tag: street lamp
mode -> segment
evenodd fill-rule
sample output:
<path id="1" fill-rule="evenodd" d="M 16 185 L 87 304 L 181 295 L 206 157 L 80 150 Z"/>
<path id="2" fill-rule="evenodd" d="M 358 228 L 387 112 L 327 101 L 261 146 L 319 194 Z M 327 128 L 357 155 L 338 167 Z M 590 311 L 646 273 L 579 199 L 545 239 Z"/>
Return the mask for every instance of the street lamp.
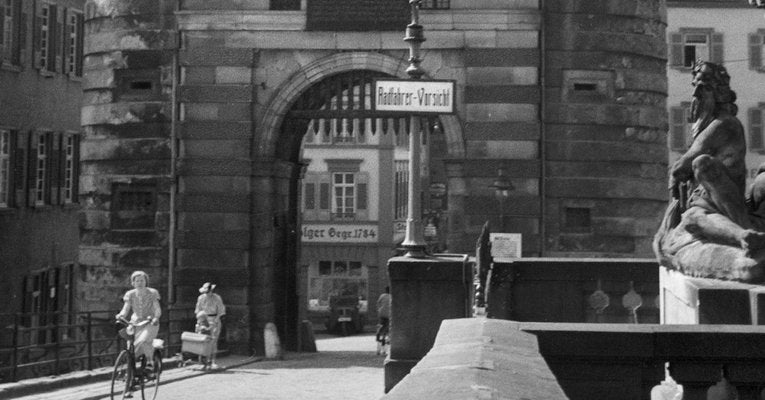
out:
<path id="1" fill-rule="evenodd" d="M 515 190 L 512 184 L 504 175 L 504 170 L 500 167 L 497 171 L 497 177 L 489 187 L 495 189 L 495 196 L 499 202 L 500 210 L 500 217 L 501 231 L 506 232 L 505 215 L 505 204 L 509 196 L 511 190 Z"/>
<path id="2" fill-rule="evenodd" d="M 410 118 L 409 161 L 408 206 L 405 238 L 401 246 L 406 250 L 406 257 L 422 258 L 427 257 L 426 249 L 427 245 L 424 237 L 421 213 L 421 184 L 420 157 L 421 137 L 420 116 L 413 114 Z M 419 13 L 420 0 L 409 0 L 411 11 L 411 23 L 407 25 L 404 41 L 408 43 L 410 48 L 409 66 L 406 70 L 411 80 L 419 80 L 425 73 L 421 68 L 420 47 L 425 40 L 422 27 L 419 23 Z"/>

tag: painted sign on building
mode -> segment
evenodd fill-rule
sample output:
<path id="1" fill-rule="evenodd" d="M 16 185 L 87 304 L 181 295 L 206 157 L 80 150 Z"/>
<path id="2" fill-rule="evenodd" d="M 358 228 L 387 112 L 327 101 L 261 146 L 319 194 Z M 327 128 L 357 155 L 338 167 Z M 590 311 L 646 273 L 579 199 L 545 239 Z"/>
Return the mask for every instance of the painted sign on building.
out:
<path id="1" fill-rule="evenodd" d="M 373 98 L 373 104 L 376 111 L 394 111 L 412 113 L 425 113 L 448 114 L 454 113 L 454 91 L 455 85 L 454 81 L 408 80 L 375 80 L 375 86 Z"/>
<path id="2" fill-rule="evenodd" d="M 301 231 L 301 241 L 305 243 L 377 243 L 378 228 L 376 224 L 356 224 L 352 225 L 344 224 L 303 224 Z"/>

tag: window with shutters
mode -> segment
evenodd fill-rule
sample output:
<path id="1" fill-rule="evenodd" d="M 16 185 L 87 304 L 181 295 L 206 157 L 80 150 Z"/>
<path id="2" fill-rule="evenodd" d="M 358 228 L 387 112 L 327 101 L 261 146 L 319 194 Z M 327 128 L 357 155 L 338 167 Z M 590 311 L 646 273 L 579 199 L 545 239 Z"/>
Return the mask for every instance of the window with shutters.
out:
<path id="1" fill-rule="evenodd" d="M 10 204 L 10 197 L 11 163 L 10 158 L 11 150 L 11 146 L 10 142 L 11 138 L 11 132 L 8 130 L 0 130 L 0 208 L 7 208 Z"/>
<path id="2" fill-rule="evenodd" d="M 59 41 L 61 34 L 60 30 L 61 26 L 58 20 L 58 8 L 56 5 L 40 2 L 36 11 L 35 26 L 35 67 L 41 71 L 54 72 L 57 70 L 57 64 L 61 64 L 60 50 L 61 44 Z"/>
<path id="3" fill-rule="evenodd" d="M 708 61 L 719 64 L 723 62 L 723 36 L 719 33 L 715 33 L 712 29 L 702 28 L 684 28 L 677 32 L 669 34 L 669 65 L 676 68 L 692 68 L 696 61 Z"/>
<path id="4" fill-rule="evenodd" d="M 758 151 L 760 152 L 765 151 L 765 141 L 763 137 L 763 112 L 765 112 L 765 103 L 759 103 L 758 107 L 756 108 L 749 109 L 748 113 L 749 121 L 749 140 L 748 147 L 750 151 Z"/>
<path id="5" fill-rule="evenodd" d="M 690 103 L 684 102 L 678 106 L 670 107 L 669 113 L 670 123 L 669 146 L 672 151 L 684 152 L 687 150 L 690 140 L 690 125 L 688 121 L 690 113 Z"/>
<path id="6" fill-rule="evenodd" d="M 48 187 L 48 154 L 50 142 L 50 135 L 46 134 L 36 134 L 37 146 L 36 151 L 34 199 L 34 205 L 44 205 L 46 201 L 46 190 Z"/>
<path id="7" fill-rule="evenodd" d="M 0 10 L 0 56 L 3 60 L 11 60 L 12 55 L 15 21 L 13 0 L 0 0 L 2 3 Z"/>
<path id="8" fill-rule="evenodd" d="M 83 25 L 83 16 L 81 12 L 71 10 L 67 10 L 66 22 L 64 40 L 64 50 L 65 63 L 64 72 L 71 76 L 82 77 Z"/>
<path id="9" fill-rule="evenodd" d="M 22 50 L 21 46 L 24 41 L 23 34 L 24 30 L 22 24 L 22 0 L 0 0 L 0 64 L 13 65 L 21 65 L 20 55 Z"/>
<path id="10" fill-rule="evenodd" d="M 354 173 L 333 173 L 333 207 L 332 220 L 351 220 L 355 219 L 355 190 Z"/>
<path id="11" fill-rule="evenodd" d="M 30 273 L 23 277 L 22 294 L 22 310 L 24 315 L 21 321 L 21 325 L 30 328 L 42 328 L 29 330 L 27 340 L 33 344 L 41 344 L 54 343 L 62 339 L 73 335 L 66 326 L 74 322 L 71 313 L 74 302 L 73 281 L 73 263 L 66 263 L 58 266 L 53 266 Z"/>
<path id="12" fill-rule="evenodd" d="M 761 29 L 757 33 L 749 34 L 749 63 L 750 69 L 765 73 L 765 62 L 763 62 L 763 57 L 765 45 L 765 29 Z"/>

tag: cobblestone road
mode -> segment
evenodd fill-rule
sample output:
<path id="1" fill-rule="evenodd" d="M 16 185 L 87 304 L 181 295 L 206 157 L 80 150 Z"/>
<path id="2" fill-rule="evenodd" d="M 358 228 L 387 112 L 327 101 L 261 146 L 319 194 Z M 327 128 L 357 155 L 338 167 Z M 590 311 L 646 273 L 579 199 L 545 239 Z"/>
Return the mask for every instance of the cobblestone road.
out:
<path id="1" fill-rule="evenodd" d="M 368 333 L 346 337 L 338 337 L 331 335 L 317 334 L 318 353 L 287 353 L 282 361 L 259 361 L 218 372 L 191 376 L 191 370 L 179 369 L 167 371 L 167 382 L 161 384 L 157 400 L 219 399 L 298 400 L 377 400 L 383 395 L 383 367 L 384 357 L 375 354 L 374 334 Z M 71 400 L 108 398 L 107 382 L 67 388 L 19 398 L 26 400 Z M 140 399 L 140 393 L 135 397 Z"/>

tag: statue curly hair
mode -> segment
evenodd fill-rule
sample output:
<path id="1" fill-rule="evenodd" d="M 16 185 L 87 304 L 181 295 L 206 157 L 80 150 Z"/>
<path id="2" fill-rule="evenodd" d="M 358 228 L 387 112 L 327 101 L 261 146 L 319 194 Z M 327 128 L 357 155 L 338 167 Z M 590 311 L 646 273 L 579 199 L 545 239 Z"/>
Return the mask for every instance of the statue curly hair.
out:
<path id="1" fill-rule="evenodd" d="M 737 114 L 738 108 L 735 104 L 737 97 L 735 92 L 730 87 L 730 76 L 724 66 L 700 60 L 694 64 L 692 71 L 692 85 L 698 90 L 702 88 L 708 88 L 712 90 L 715 102 L 713 115 L 717 116 L 720 110 L 724 109 L 733 116 Z M 692 111 L 692 119 L 696 113 Z M 693 96 L 696 97 L 696 91 Z"/>

